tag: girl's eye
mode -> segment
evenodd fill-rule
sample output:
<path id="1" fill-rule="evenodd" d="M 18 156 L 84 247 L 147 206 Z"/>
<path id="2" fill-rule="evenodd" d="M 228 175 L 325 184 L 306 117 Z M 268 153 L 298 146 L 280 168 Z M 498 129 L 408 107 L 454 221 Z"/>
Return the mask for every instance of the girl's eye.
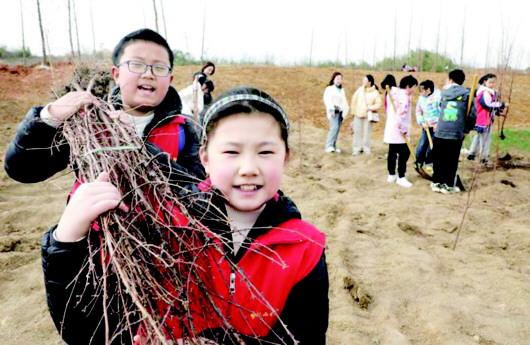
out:
<path id="1" fill-rule="evenodd" d="M 227 150 L 223 151 L 224 154 L 233 155 L 239 154 L 238 153 L 238 151 L 232 150 Z"/>
<path id="2" fill-rule="evenodd" d="M 268 150 L 264 150 L 266 151 L 260 151 L 259 154 L 262 155 L 267 155 L 274 154 L 274 151 Z"/>

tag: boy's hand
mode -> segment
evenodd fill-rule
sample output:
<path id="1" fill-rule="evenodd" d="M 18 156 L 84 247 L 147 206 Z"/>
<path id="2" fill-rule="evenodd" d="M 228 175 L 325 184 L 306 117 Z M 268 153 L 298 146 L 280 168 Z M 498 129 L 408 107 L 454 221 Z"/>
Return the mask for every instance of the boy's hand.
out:
<path id="1" fill-rule="evenodd" d="M 110 112 L 108 114 L 110 118 L 119 120 L 122 123 L 128 125 L 132 125 L 133 123 L 130 116 L 125 112 L 122 110 L 118 110 Z"/>
<path id="2" fill-rule="evenodd" d="M 109 182 L 109 177 L 107 173 L 101 173 L 94 182 L 82 184 L 74 193 L 64 211 L 55 232 L 56 239 L 61 242 L 74 242 L 80 240 L 87 234 L 91 224 L 99 215 L 118 206 L 124 211 L 128 212 L 128 208 L 125 204 L 120 204 L 121 199 L 121 195 L 117 188 Z"/>
<path id="3" fill-rule="evenodd" d="M 90 92 L 84 91 L 74 91 L 66 94 L 50 104 L 48 108 L 48 111 L 53 120 L 59 123 L 61 123 L 80 110 L 83 106 L 95 103 L 97 99 Z"/>

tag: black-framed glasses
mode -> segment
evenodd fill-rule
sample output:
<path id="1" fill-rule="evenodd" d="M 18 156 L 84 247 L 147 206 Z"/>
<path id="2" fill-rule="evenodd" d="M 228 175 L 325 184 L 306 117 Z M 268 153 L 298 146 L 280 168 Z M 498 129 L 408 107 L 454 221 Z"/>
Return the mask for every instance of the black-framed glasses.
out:
<path id="1" fill-rule="evenodd" d="M 171 68 L 169 66 L 162 64 L 146 64 L 140 61 L 130 60 L 121 63 L 117 66 L 119 67 L 125 64 L 127 65 L 129 71 L 133 73 L 140 74 L 144 74 L 149 67 L 151 69 L 151 73 L 156 76 L 163 77 L 169 76 L 171 72 Z"/>

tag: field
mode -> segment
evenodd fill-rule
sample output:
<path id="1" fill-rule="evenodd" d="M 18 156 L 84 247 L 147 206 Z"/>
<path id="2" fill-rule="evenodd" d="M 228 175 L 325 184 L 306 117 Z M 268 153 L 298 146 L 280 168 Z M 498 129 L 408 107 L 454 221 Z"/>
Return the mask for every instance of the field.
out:
<path id="1" fill-rule="evenodd" d="M 326 68 L 284 68 L 265 66 L 220 66 L 214 77 L 217 95 L 235 85 L 251 85 L 262 88 L 279 100 L 293 121 L 290 143 L 293 151 L 282 189 L 295 200 L 306 220 L 313 223 L 327 234 L 326 252 L 330 277 L 330 317 L 327 344 L 418 345 L 518 345 L 529 344 L 530 330 L 530 171 L 523 169 L 500 169 L 483 171 L 478 175 L 477 188 L 470 194 L 445 195 L 432 193 L 428 184 L 415 173 L 409 160 L 408 177 L 415 185 L 409 190 L 386 184 L 386 147 L 382 142 L 383 122 L 374 127 L 373 152 L 370 156 L 351 156 L 351 136 L 346 124 L 341 132 L 340 143 L 343 154 L 324 154 L 324 147 L 327 125 L 322 102 L 322 92 L 334 70 Z M 40 265 L 40 238 L 47 228 L 57 221 L 74 177 L 67 171 L 43 183 L 26 185 L 10 180 L 2 170 L 0 175 L 0 333 L 4 344 L 61 344 L 47 311 Z M 53 99 L 51 89 L 60 87 L 71 75 L 73 65 L 61 64 L 50 70 L 30 68 L 0 68 L 0 152 L 2 163 L 6 147 L 25 113 L 32 105 L 43 104 Z M 529 161 L 528 131 L 530 127 L 529 75 L 516 74 L 510 116 L 506 124 L 508 141 L 499 147 L 499 156 L 507 152 L 523 161 Z M 175 68 L 173 85 L 179 89 L 187 85 L 196 66 Z M 363 71 L 343 70 L 348 98 L 360 83 Z M 465 184 L 470 182 L 474 166 L 464 158 L 459 169 Z M 419 80 L 430 78 L 440 87 L 443 83 L 445 74 L 419 73 Z M 469 199 L 469 207 L 456 250 L 451 249 Z M 343 284 L 346 277 L 354 281 L 353 297 Z M 373 72 L 376 81 L 380 81 L 386 72 Z M 507 89 L 510 76 L 506 76 L 502 86 Z M 492 159 L 497 154 L 493 144 Z"/>

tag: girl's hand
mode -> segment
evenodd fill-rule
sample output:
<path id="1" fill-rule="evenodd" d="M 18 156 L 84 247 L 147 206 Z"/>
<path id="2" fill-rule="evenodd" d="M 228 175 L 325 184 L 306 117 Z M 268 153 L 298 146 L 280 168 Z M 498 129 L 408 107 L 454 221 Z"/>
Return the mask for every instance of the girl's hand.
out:
<path id="1" fill-rule="evenodd" d="M 101 173 L 94 182 L 86 183 L 81 185 L 72 196 L 62 215 L 56 230 L 55 231 L 55 237 L 58 241 L 65 242 L 75 242 L 85 237 L 89 230 L 91 224 L 98 216 L 107 211 L 117 207 L 127 212 L 128 208 L 125 204 L 120 204 L 121 199 L 121 195 L 117 188 L 109 182 L 109 178 L 108 173 Z"/>
<path id="2" fill-rule="evenodd" d="M 87 91 L 74 91 L 66 94 L 50 104 L 48 108 L 48 111 L 52 119 L 58 123 L 62 123 L 63 122 L 74 114 L 78 112 L 83 106 L 93 104 L 97 102 L 97 98 Z"/>

